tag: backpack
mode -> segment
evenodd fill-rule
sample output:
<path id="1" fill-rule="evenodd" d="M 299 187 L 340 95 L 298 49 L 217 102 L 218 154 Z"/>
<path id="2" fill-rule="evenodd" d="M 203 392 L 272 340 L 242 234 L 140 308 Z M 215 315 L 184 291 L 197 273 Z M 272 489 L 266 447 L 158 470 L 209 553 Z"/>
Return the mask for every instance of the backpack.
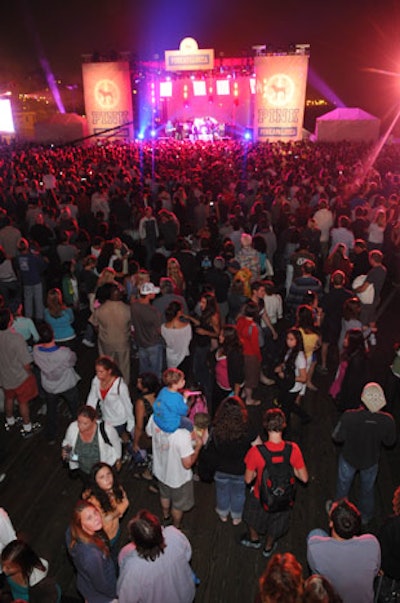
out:
<path id="1" fill-rule="evenodd" d="M 293 506 L 295 495 L 295 480 L 293 468 L 290 463 L 290 458 L 292 450 L 292 444 L 286 441 L 283 451 L 269 451 L 265 445 L 256 446 L 265 461 L 265 465 L 262 472 L 260 488 L 260 501 L 266 511 L 273 512 L 286 511 Z"/>

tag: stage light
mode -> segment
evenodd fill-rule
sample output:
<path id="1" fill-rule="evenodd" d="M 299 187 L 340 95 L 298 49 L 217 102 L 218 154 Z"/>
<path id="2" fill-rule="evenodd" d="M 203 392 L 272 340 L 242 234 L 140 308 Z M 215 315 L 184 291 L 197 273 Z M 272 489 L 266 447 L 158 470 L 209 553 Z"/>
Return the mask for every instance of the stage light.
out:
<path id="1" fill-rule="evenodd" d="M 244 138 L 245 140 L 250 141 L 252 138 L 251 133 L 247 131 L 246 133 L 245 131 Z"/>
<path id="2" fill-rule="evenodd" d="M 150 134 L 153 139 L 156 135 L 156 130 L 152 129 L 150 133 Z"/>
<path id="3" fill-rule="evenodd" d="M 141 140 L 145 139 L 144 138 L 144 133 L 142 132 L 141 131 L 138 135 L 138 139 Z"/>

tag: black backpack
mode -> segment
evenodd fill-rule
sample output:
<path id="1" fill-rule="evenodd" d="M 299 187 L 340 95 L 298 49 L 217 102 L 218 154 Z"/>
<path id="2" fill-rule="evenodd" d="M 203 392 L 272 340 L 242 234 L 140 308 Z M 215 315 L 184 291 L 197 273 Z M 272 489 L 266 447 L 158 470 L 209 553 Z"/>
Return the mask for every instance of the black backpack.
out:
<path id="1" fill-rule="evenodd" d="M 283 451 L 271 451 L 264 445 L 256 446 L 265 461 L 265 465 L 263 469 L 260 488 L 260 501 L 266 511 L 273 512 L 286 511 L 293 506 L 295 495 L 295 478 L 293 468 L 290 462 L 290 458 L 292 450 L 292 444 L 286 441 Z"/>

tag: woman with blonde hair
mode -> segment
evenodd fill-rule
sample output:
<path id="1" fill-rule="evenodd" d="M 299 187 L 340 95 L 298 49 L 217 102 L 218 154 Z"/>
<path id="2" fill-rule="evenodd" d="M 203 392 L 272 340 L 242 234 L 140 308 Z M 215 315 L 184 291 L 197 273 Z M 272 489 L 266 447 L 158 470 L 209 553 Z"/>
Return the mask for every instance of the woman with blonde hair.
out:
<path id="1" fill-rule="evenodd" d="M 175 257 L 170 257 L 167 261 L 167 275 L 172 281 L 174 285 L 174 289 L 173 293 L 179 295 L 184 295 L 186 287 L 185 279 L 181 270 L 179 261 Z"/>
<path id="2" fill-rule="evenodd" d="M 110 542 L 110 551 L 116 565 L 117 565 L 117 560 L 119 539 L 121 534 L 120 521 L 129 506 L 129 501 L 125 491 L 119 482 L 115 469 L 106 463 L 102 462 L 97 462 L 92 468 L 87 490 L 83 493 L 83 498 L 95 506 L 99 511 L 102 517 L 103 524 L 103 528 Z"/>
<path id="3" fill-rule="evenodd" d="M 62 293 L 59 288 L 51 288 L 47 294 L 47 306 L 44 311 L 44 320 L 52 327 L 54 334 L 54 339 L 57 344 L 61 343 L 69 347 L 73 348 L 76 337 L 75 331 L 73 327 L 74 315 L 72 308 L 68 308 L 64 303 Z"/>

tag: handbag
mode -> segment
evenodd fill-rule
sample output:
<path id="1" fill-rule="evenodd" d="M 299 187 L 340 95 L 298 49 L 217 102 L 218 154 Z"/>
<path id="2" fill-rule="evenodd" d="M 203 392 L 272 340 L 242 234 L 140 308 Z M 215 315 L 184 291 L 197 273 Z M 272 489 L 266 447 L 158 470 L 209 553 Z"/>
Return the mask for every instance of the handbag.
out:
<path id="1" fill-rule="evenodd" d="M 277 379 L 277 385 L 279 389 L 283 392 L 288 392 L 294 387 L 296 379 L 295 378 L 295 368 L 289 365 L 285 364 L 282 366 L 282 370 L 284 377 Z"/>

